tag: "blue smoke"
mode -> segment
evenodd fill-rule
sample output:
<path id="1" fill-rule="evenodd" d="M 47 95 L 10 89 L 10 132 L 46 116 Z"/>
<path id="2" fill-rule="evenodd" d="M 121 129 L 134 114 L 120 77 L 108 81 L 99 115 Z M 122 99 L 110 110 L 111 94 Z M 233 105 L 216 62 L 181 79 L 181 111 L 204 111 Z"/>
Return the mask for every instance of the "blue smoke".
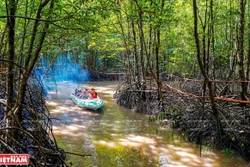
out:
<path id="1" fill-rule="evenodd" d="M 84 69 L 80 64 L 73 62 L 71 58 L 73 56 L 68 54 L 67 54 L 59 57 L 53 62 L 49 62 L 52 61 L 48 59 L 44 56 L 40 59 L 39 68 L 39 70 L 35 70 L 35 73 L 41 77 L 44 84 L 48 82 L 55 82 L 70 81 L 76 83 L 85 83 L 89 81 L 90 75 L 87 69 Z"/>
<path id="2" fill-rule="evenodd" d="M 47 73 L 51 76 L 55 78 L 52 78 L 52 80 L 56 80 L 57 82 L 64 81 L 70 81 L 80 83 L 87 82 L 89 79 L 89 74 L 87 70 L 82 68 L 79 64 L 75 63 L 71 60 L 70 55 L 66 56 L 63 56 L 56 59 L 56 60 L 50 69 L 51 70 Z"/>

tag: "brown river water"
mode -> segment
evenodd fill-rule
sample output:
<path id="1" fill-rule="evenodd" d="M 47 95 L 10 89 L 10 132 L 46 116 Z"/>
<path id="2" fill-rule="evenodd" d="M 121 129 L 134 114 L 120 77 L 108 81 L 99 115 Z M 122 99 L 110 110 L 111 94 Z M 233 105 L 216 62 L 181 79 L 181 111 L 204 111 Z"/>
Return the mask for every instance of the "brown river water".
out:
<path id="1" fill-rule="evenodd" d="M 92 82 L 85 84 L 79 85 L 68 82 L 61 82 L 57 84 L 57 91 L 50 91 L 47 105 L 53 119 L 53 132 L 57 140 L 58 146 L 68 152 L 77 154 L 79 155 L 67 154 L 66 161 L 69 166 L 78 167 L 247 167 L 247 162 L 234 152 L 227 154 L 220 150 L 216 150 L 206 147 L 202 147 L 202 151 L 200 156 L 200 147 L 194 144 L 187 142 L 181 134 L 165 125 L 160 124 L 148 121 L 148 116 L 135 113 L 116 104 L 113 96 L 118 82 Z M 97 112 L 78 107 L 69 99 L 69 95 L 79 86 L 83 88 L 90 88 L 94 87 L 105 103 L 101 112 Z"/>

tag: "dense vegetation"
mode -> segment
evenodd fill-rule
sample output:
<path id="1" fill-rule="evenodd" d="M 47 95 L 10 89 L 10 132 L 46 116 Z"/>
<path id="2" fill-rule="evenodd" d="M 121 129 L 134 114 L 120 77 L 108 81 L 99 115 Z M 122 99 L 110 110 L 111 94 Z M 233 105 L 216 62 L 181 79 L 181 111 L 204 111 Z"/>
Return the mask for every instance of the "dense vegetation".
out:
<path id="1" fill-rule="evenodd" d="M 134 99 L 133 104 L 129 104 L 130 108 L 137 106 L 141 112 L 145 112 L 149 109 L 156 115 L 165 114 L 167 119 L 170 115 L 178 117 L 174 122 L 184 123 L 195 115 L 200 121 L 207 117 L 211 123 L 202 126 L 202 131 L 192 132 L 189 136 L 200 143 L 201 136 L 206 136 L 217 145 L 233 145 L 240 149 L 245 158 L 249 160 L 249 114 L 249 89 L 248 85 L 250 68 L 250 2 L 243 0 L 227 0 L 223 1 L 205 0 L 198 1 L 194 0 L 181 0 L 177 1 L 153 0 L 58 0 L 8 0 L 0 2 L 0 43 L 1 91 L 1 114 L 1 141 L 8 145 L 13 145 L 27 139 L 22 137 L 19 142 L 8 136 L 19 135 L 15 128 L 26 129 L 21 123 L 25 118 L 24 111 L 28 105 L 30 100 L 27 95 L 29 91 L 31 75 L 35 66 L 41 67 L 45 58 L 49 63 L 46 70 L 52 68 L 58 57 L 65 55 L 83 68 L 88 70 L 92 76 L 97 75 L 101 72 L 125 72 L 125 81 L 117 93 L 118 101 L 122 104 L 128 104 L 125 98 L 132 94 Z M 230 119 L 240 120 L 233 132 L 224 131 L 223 128 L 229 128 L 221 122 Z M 143 92 L 146 88 L 156 91 L 156 96 Z M 137 104 L 150 104 L 149 108 L 143 108 Z M 178 101 L 179 106 L 171 104 L 177 104 L 175 100 L 173 99 L 183 99 Z M 10 151 L 8 147 L 4 147 L 5 152 Z M 184 121 L 180 121 L 178 116 L 182 116 Z M 11 128 L 12 132 L 6 131 L 7 127 Z M 27 148 L 23 148 L 21 152 L 27 152 Z M 32 110 L 36 111 L 38 107 L 33 106 Z M 48 149 L 57 150 L 56 146 Z M 44 103 L 44 101 L 36 101 L 35 103 Z M 184 130 L 189 127 L 181 125 Z M 210 133 L 204 133 L 208 128 Z M 151 99 L 157 99 L 156 103 Z"/>

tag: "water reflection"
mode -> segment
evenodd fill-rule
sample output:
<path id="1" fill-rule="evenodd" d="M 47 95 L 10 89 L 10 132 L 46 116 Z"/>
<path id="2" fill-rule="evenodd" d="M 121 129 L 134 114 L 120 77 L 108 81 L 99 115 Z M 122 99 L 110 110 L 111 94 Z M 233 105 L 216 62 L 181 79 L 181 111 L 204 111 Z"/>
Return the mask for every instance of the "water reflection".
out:
<path id="1" fill-rule="evenodd" d="M 86 155 L 91 154 L 91 157 L 81 157 L 68 154 L 67 159 L 69 165 L 82 167 L 83 166 L 91 167 L 95 166 L 102 167 L 108 167 L 112 166 L 117 167 L 155 167 L 191 167 L 221 167 L 219 166 L 234 167 L 247 166 L 247 163 L 237 155 L 226 155 L 219 151 L 214 151 L 208 148 L 202 147 L 202 155 L 200 158 L 199 146 L 185 142 L 182 135 L 168 127 L 153 123 L 148 122 L 147 116 L 131 112 L 117 105 L 112 98 L 116 83 L 106 82 L 101 82 L 97 83 L 92 83 L 83 86 L 88 87 L 95 87 L 99 96 L 103 98 L 105 102 L 102 113 L 97 113 L 93 111 L 80 108 L 73 103 L 68 97 L 77 85 L 70 83 L 58 84 L 58 99 L 55 93 L 51 95 L 48 105 L 53 118 L 53 131 L 57 139 L 58 145 L 68 152 L 73 152 Z"/>

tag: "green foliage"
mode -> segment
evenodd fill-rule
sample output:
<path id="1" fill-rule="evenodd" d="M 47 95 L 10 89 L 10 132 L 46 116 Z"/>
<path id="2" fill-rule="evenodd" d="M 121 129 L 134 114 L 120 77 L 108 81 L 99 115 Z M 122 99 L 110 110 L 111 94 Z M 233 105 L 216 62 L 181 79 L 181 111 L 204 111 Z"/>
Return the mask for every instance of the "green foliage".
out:
<path id="1" fill-rule="evenodd" d="M 135 64 L 134 49 L 136 45 L 138 58 L 141 49 L 140 44 L 141 42 L 139 28 L 139 19 L 141 19 L 144 33 L 144 58 L 145 64 L 151 64 L 154 68 L 156 60 L 154 53 L 152 51 L 156 46 L 156 34 L 159 28 L 160 33 L 159 62 L 161 74 L 172 73 L 178 73 L 183 75 L 187 75 L 199 73 L 199 70 L 196 58 L 196 49 L 193 34 L 193 9 L 191 1 L 184 0 L 176 1 L 156 1 L 140 0 L 136 1 L 120 0 L 95 0 L 91 1 L 85 0 L 56 0 L 50 26 L 41 52 L 44 54 L 53 55 L 50 59 L 65 53 L 70 53 L 74 55 L 79 56 L 79 60 L 84 61 L 89 60 L 88 64 L 100 64 L 109 68 L 126 66 Z M 213 10 L 214 13 L 213 20 L 210 20 L 210 4 L 203 0 L 198 2 L 199 14 L 199 20 L 198 27 L 200 43 L 205 36 L 205 42 L 212 37 L 208 30 L 208 26 L 214 25 L 214 30 L 213 37 L 215 41 L 213 57 L 214 55 L 214 68 L 220 67 L 228 71 L 231 57 L 236 53 L 235 46 L 235 39 L 237 39 L 237 23 L 239 4 L 234 1 L 220 1 L 215 4 Z M 16 15 L 21 16 L 16 18 L 16 51 L 19 53 L 24 35 L 24 50 L 28 48 L 29 42 L 39 3 L 38 1 L 26 1 L 29 3 L 18 3 Z M 0 16 L 6 16 L 5 2 L 0 2 Z M 0 28 L 2 33 L 6 24 L 6 17 L 0 18 Z M 41 13 L 41 20 L 47 19 L 48 14 L 48 6 Z M 132 28 L 132 21 L 135 25 L 136 44 L 134 44 Z M 249 10 L 246 10 L 246 25 L 249 21 Z M 43 27 L 39 25 L 37 33 L 41 33 Z M 27 52 L 24 52 L 20 57 L 26 57 Z M 247 51 L 247 38 L 245 38 L 245 46 Z M 34 42 L 36 43 L 39 38 L 39 34 Z M 146 50 L 150 58 L 146 58 Z M 202 25 L 206 28 L 204 32 Z M 39 22 L 42 25 L 43 21 Z M 203 47 L 201 42 L 201 49 Z"/>
<path id="2" fill-rule="evenodd" d="M 235 141 L 236 140 L 234 136 L 230 139 L 233 141 Z"/>
<path id="3" fill-rule="evenodd" d="M 148 119 L 149 122 L 162 122 L 165 118 L 166 120 L 166 115 L 163 113 L 160 114 L 156 116 L 150 116 Z"/>
<path id="4" fill-rule="evenodd" d="M 232 155 L 233 152 L 234 151 L 228 148 L 225 148 L 223 151 L 224 153 L 228 155 Z"/>

